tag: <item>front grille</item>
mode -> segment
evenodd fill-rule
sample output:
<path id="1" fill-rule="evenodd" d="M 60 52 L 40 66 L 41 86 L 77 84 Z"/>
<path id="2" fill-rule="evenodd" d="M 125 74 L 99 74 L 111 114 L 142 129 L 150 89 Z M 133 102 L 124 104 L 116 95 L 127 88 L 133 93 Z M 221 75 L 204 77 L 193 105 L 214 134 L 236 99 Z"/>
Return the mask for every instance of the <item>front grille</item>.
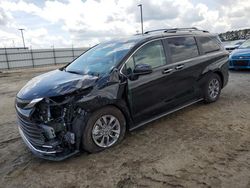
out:
<path id="1" fill-rule="evenodd" d="M 234 62 L 233 60 L 233 65 L 236 66 L 248 66 L 249 65 L 249 61 L 243 60 L 235 60 Z"/>
<path id="2" fill-rule="evenodd" d="M 18 114 L 18 118 L 19 126 L 23 132 L 25 137 L 26 137 L 29 142 L 34 146 L 41 147 L 45 142 L 45 138 L 43 134 L 42 135 L 43 129 L 36 124 L 29 121 L 23 118 L 19 115 Z"/>

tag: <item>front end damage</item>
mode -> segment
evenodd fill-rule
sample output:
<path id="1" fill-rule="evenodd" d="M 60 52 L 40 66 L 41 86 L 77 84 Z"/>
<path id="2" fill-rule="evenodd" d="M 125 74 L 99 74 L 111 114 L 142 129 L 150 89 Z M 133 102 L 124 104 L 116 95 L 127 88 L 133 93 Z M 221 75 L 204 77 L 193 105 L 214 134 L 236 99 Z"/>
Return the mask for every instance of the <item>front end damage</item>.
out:
<path id="1" fill-rule="evenodd" d="M 67 96 L 65 97 L 59 97 L 43 98 L 30 101 L 21 100 L 17 98 L 16 101 L 16 108 L 18 120 L 18 126 L 20 134 L 26 144 L 34 154 L 42 158 L 53 160 L 62 160 L 79 152 L 80 148 L 82 128 L 82 124 L 84 123 L 84 117 L 86 116 L 86 112 L 79 108 L 76 108 L 75 103 L 75 96 Z"/>
<path id="2" fill-rule="evenodd" d="M 116 69 L 108 75 L 101 77 L 95 77 L 87 75 L 78 75 L 56 70 L 58 71 L 50 72 L 35 78 L 28 83 L 21 89 L 17 95 L 16 102 L 16 108 L 18 123 L 18 127 L 21 135 L 24 141 L 34 154 L 41 158 L 52 160 L 62 160 L 71 156 L 77 153 L 81 150 L 82 137 L 84 130 L 84 128 L 91 113 L 107 105 L 115 105 L 122 111 L 130 123 L 132 123 L 126 103 L 123 99 L 126 84 L 125 79 L 121 79 L 118 71 Z"/>

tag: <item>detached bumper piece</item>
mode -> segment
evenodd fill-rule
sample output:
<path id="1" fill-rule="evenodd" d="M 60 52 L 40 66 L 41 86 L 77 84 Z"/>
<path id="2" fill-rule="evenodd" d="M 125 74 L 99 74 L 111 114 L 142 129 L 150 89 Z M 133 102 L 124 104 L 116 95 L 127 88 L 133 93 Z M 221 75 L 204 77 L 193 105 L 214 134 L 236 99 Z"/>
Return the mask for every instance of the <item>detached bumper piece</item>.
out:
<path id="1" fill-rule="evenodd" d="M 34 154 L 38 157 L 41 158 L 54 161 L 60 161 L 65 159 L 78 153 L 79 153 L 78 149 L 73 151 L 68 148 L 63 148 L 60 146 L 61 142 L 57 139 L 56 138 L 52 140 L 46 141 L 46 139 L 44 135 L 44 131 L 42 127 L 42 126 L 36 124 L 29 121 L 25 118 L 20 117 L 23 115 L 19 114 L 18 115 L 18 128 L 21 136 L 23 140 L 28 147 L 31 151 Z"/>

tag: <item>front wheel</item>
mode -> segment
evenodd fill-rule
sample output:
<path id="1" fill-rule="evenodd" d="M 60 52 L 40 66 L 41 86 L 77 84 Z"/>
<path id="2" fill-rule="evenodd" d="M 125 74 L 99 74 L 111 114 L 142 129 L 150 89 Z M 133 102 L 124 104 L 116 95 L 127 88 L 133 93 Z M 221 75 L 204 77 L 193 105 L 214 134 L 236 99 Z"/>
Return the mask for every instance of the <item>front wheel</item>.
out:
<path id="1" fill-rule="evenodd" d="M 97 152 L 113 146 L 119 143 L 124 137 L 126 130 L 126 121 L 121 111 L 118 109 L 114 107 L 110 106 L 108 106 L 94 112 L 88 121 L 85 129 L 83 135 L 83 149 L 91 153 Z"/>
<path id="2" fill-rule="evenodd" d="M 213 72 L 209 78 L 204 89 L 204 101 L 207 103 L 211 103 L 217 101 L 220 95 L 221 91 L 222 83 L 220 78 L 218 74 L 214 74 Z"/>

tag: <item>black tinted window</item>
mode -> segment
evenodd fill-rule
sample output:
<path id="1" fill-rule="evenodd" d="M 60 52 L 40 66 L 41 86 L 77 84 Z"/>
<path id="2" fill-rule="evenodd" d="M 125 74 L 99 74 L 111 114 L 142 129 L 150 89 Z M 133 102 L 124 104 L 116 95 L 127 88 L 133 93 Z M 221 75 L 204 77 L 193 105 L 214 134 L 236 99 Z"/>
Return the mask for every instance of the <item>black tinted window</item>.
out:
<path id="1" fill-rule="evenodd" d="M 199 55 L 198 49 L 194 37 L 174 37 L 176 38 L 171 38 L 167 39 L 170 50 L 170 54 L 172 57 L 172 61 L 175 62 L 181 61 L 184 60 L 195 57 Z"/>
<path id="2" fill-rule="evenodd" d="M 204 53 L 208 53 L 220 50 L 220 47 L 217 41 L 217 39 L 208 37 L 199 37 L 199 40 L 200 42 Z"/>

